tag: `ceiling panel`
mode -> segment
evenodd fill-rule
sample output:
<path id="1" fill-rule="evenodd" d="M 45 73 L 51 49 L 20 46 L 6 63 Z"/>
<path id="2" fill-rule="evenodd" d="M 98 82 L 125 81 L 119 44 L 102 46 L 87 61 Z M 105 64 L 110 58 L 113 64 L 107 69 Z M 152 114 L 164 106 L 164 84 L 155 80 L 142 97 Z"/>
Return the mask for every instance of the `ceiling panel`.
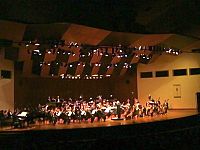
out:
<path id="1" fill-rule="evenodd" d="M 0 39 L 2 39 L 11 40 L 15 42 L 19 42 L 23 40 L 24 33 L 26 28 L 26 24 L 19 23 L 6 21 L 1 21 L 0 19 Z"/>
<path id="2" fill-rule="evenodd" d="M 144 35 L 130 45 L 133 46 L 137 46 L 135 47 L 144 46 L 152 46 L 157 45 L 162 42 L 171 37 L 173 35 L 171 34 L 152 34 L 148 35 Z"/>
<path id="3" fill-rule="evenodd" d="M 65 33 L 62 38 L 64 40 L 71 42 L 71 41 L 76 42 L 83 44 L 97 45 L 98 44 L 111 32 L 106 30 L 94 28 L 81 25 L 71 24 L 69 28 Z"/>
<path id="4" fill-rule="evenodd" d="M 28 24 L 26 27 L 26 29 L 24 35 L 23 40 L 60 40 L 68 28 L 70 24 L 64 23 L 57 23 L 53 24 Z"/>
<path id="5" fill-rule="evenodd" d="M 129 46 L 129 45 L 143 36 L 142 34 L 129 33 L 115 32 L 111 32 L 106 38 L 99 43 L 99 45 L 111 45 L 118 46 L 119 44 Z"/>

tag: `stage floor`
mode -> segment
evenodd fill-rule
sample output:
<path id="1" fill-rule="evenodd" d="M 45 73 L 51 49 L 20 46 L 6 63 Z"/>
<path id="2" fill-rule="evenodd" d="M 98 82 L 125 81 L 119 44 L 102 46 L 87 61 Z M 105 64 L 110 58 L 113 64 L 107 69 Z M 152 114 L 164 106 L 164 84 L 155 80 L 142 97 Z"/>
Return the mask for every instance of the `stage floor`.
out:
<path id="1" fill-rule="evenodd" d="M 20 129 L 15 129 L 11 127 L 4 127 L 0 128 L 0 132 L 10 132 L 14 131 L 14 132 L 18 131 L 18 132 L 22 131 L 31 130 L 50 130 L 69 129 L 86 128 L 105 127 L 115 126 L 126 125 L 131 125 L 142 123 L 147 123 L 151 122 L 167 120 L 172 119 L 185 117 L 199 114 L 197 110 L 169 110 L 167 114 L 163 115 L 159 115 L 151 117 L 146 117 L 148 116 L 143 117 L 135 118 L 131 120 L 111 120 L 110 118 L 108 119 L 104 122 L 100 122 L 94 121 L 93 123 L 85 121 L 81 122 L 82 123 L 76 122 L 68 124 L 58 124 L 54 125 L 48 124 L 36 124 L 29 126 L 31 127 Z"/>

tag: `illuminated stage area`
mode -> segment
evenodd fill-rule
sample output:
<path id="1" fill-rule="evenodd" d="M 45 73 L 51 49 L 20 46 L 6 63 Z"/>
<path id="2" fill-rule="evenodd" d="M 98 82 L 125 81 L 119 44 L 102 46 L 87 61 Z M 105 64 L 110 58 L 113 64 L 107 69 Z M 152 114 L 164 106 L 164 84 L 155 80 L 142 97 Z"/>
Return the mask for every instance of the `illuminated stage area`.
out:
<path id="1" fill-rule="evenodd" d="M 113 120 L 110 118 L 105 121 L 106 122 L 101 121 L 101 122 L 96 121 L 96 120 L 92 123 L 89 121 L 84 121 L 80 122 L 76 121 L 77 122 L 72 122 L 69 124 L 65 124 L 57 123 L 56 125 L 50 124 L 37 123 L 32 125 L 30 125 L 30 127 L 23 128 L 19 128 L 15 129 L 12 127 L 4 127 L 0 128 L 0 132 L 7 132 L 18 131 L 37 130 L 53 130 L 72 129 L 93 128 L 102 127 L 108 127 L 124 125 L 132 125 L 144 123 L 148 123 L 160 121 L 166 121 L 172 119 L 180 118 L 185 117 L 196 115 L 198 114 L 197 110 L 169 110 L 167 114 L 163 115 L 159 115 L 151 117 L 150 116 L 140 117 L 129 120 L 121 119 L 123 120 Z"/>
<path id="2" fill-rule="evenodd" d="M 94 121 L 93 123 L 87 122 L 83 122 L 79 123 L 77 122 L 66 125 L 61 124 L 51 125 L 38 124 L 32 125 L 28 128 L 20 129 L 14 129 L 10 127 L 5 128 L 1 128 L 0 137 L 0 143 L 1 149 L 64 149 L 68 148 L 73 149 L 112 149 L 110 148 L 119 149 L 147 149 L 149 150 L 153 148 L 164 149 L 183 148 L 181 149 L 187 148 L 198 149 L 199 147 L 198 141 L 199 143 L 200 125 L 200 118 L 196 110 L 169 110 L 168 114 L 156 116 L 140 118 L 136 119 L 128 120 L 106 120 L 106 122 L 100 122 Z"/>
<path id="3" fill-rule="evenodd" d="M 37 124 L 23 129 L 13 129 L 9 127 L 5 128 L 1 128 L 0 137 L 1 149 L 69 149 L 92 149 L 96 148 L 101 149 L 112 149 L 110 148 L 119 149 L 149 149 L 156 148 L 160 149 L 183 148 L 189 149 L 190 148 L 199 148 L 198 141 L 198 136 L 200 132 L 200 119 L 198 114 L 196 110 L 171 110 L 165 115 L 161 115 L 157 116 L 140 118 L 131 120 L 119 120 L 115 121 L 111 120 L 107 120 L 106 122 L 97 122 L 89 123 L 91 122 L 72 123 L 68 125 L 59 124 L 53 125 L 41 125 Z M 1 143 L 10 143 L 5 145 Z"/>

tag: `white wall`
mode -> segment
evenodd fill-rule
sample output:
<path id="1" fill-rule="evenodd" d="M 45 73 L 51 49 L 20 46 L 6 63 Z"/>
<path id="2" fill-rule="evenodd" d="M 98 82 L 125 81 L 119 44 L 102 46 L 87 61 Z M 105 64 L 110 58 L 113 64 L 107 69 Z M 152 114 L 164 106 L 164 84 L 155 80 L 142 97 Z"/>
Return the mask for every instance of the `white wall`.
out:
<path id="1" fill-rule="evenodd" d="M 195 109 L 197 108 L 196 97 L 196 92 L 200 92 L 200 75 L 189 75 L 189 68 L 200 68 L 200 54 L 196 53 L 197 54 L 191 53 L 184 53 L 178 56 L 173 56 L 164 54 L 159 57 L 153 62 L 149 64 L 139 64 L 138 67 L 137 72 L 138 98 L 141 102 L 143 105 L 146 102 L 149 94 L 155 99 L 159 99 L 159 96 L 162 103 L 165 99 L 169 99 L 169 105 L 171 109 L 191 109 L 189 108 Z M 173 69 L 187 69 L 188 73 L 188 75 L 184 76 L 172 76 L 172 73 Z M 160 71 L 162 70 L 169 70 L 169 77 L 155 77 L 155 71 Z M 153 78 L 140 78 L 140 72 L 145 72 L 148 71 L 152 71 L 153 73 Z M 180 85 L 180 92 L 181 98 L 173 98 L 176 93 L 176 91 L 174 85 L 178 85 L 176 84 Z"/>
<path id="2" fill-rule="evenodd" d="M 8 70 L 12 72 L 11 75 L 12 78 L 10 79 L 4 79 L 0 77 L 0 110 L 5 109 L 9 109 L 14 110 L 14 63 L 13 61 L 4 59 L 4 51 L 1 47 L 0 49 L 0 70 Z"/>

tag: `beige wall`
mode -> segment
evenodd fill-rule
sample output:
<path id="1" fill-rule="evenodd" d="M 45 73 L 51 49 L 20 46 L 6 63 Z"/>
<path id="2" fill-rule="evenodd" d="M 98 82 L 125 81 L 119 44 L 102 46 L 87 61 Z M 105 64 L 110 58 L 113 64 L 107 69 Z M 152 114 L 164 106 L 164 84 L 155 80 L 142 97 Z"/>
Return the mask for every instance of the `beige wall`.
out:
<path id="1" fill-rule="evenodd" d="M 137 77 L 138 95 L 138 99 L 142 102 L 140 103 L 145 104 L 149 94 L 155 99 L 159 99 L 159 96 L 162 103 L 164 99 L 169 99 L 169 105 L 171 109 L 184 109 L 197 108 L 196 97 L 196 92 L 200 92 L 200 75 L 189 75 L 189 68 L 196 68 L 196 67 L 200 68 L 200 54 L 188 53 L 184 53 L 178 56 L 173 56 L 164 54 L 160 56 L 160 57 L 153 62 L 149 64 L 139 64 L 138 67 L 137 71 L 138 79 Z M 172 76 L 172 70 L 175 69 L 187 69 L 188 73 L 188 75 L 184 76 L 175 76 L 177 77 Z M 169 77 L 155 77 L 155 71 L 160 71 L 162 70 L 169 70 Z M 140 78 L 140 72 L 145 72 L 148 71 L 152 71 L 153 73 L 153 78 Z M 180 91 L 181 98 L 173 98 L 176 93 L 176 91 L 174 85 L 180 85 L 179 91 Z"/>
<path id="2" fill-rule="evenodd" d="M 0 77 L 0 110 L 5 109 L 9 109 L 13 110 L 14 108 L 14 65 L 13 61 L 7 60 L 4 59 L 4 51 L 1 47 L 0 49 L 0 70 L 7 70 L 12 71 L 12 76 L 11 74 L 12 79 L 4 79 Z"/>

